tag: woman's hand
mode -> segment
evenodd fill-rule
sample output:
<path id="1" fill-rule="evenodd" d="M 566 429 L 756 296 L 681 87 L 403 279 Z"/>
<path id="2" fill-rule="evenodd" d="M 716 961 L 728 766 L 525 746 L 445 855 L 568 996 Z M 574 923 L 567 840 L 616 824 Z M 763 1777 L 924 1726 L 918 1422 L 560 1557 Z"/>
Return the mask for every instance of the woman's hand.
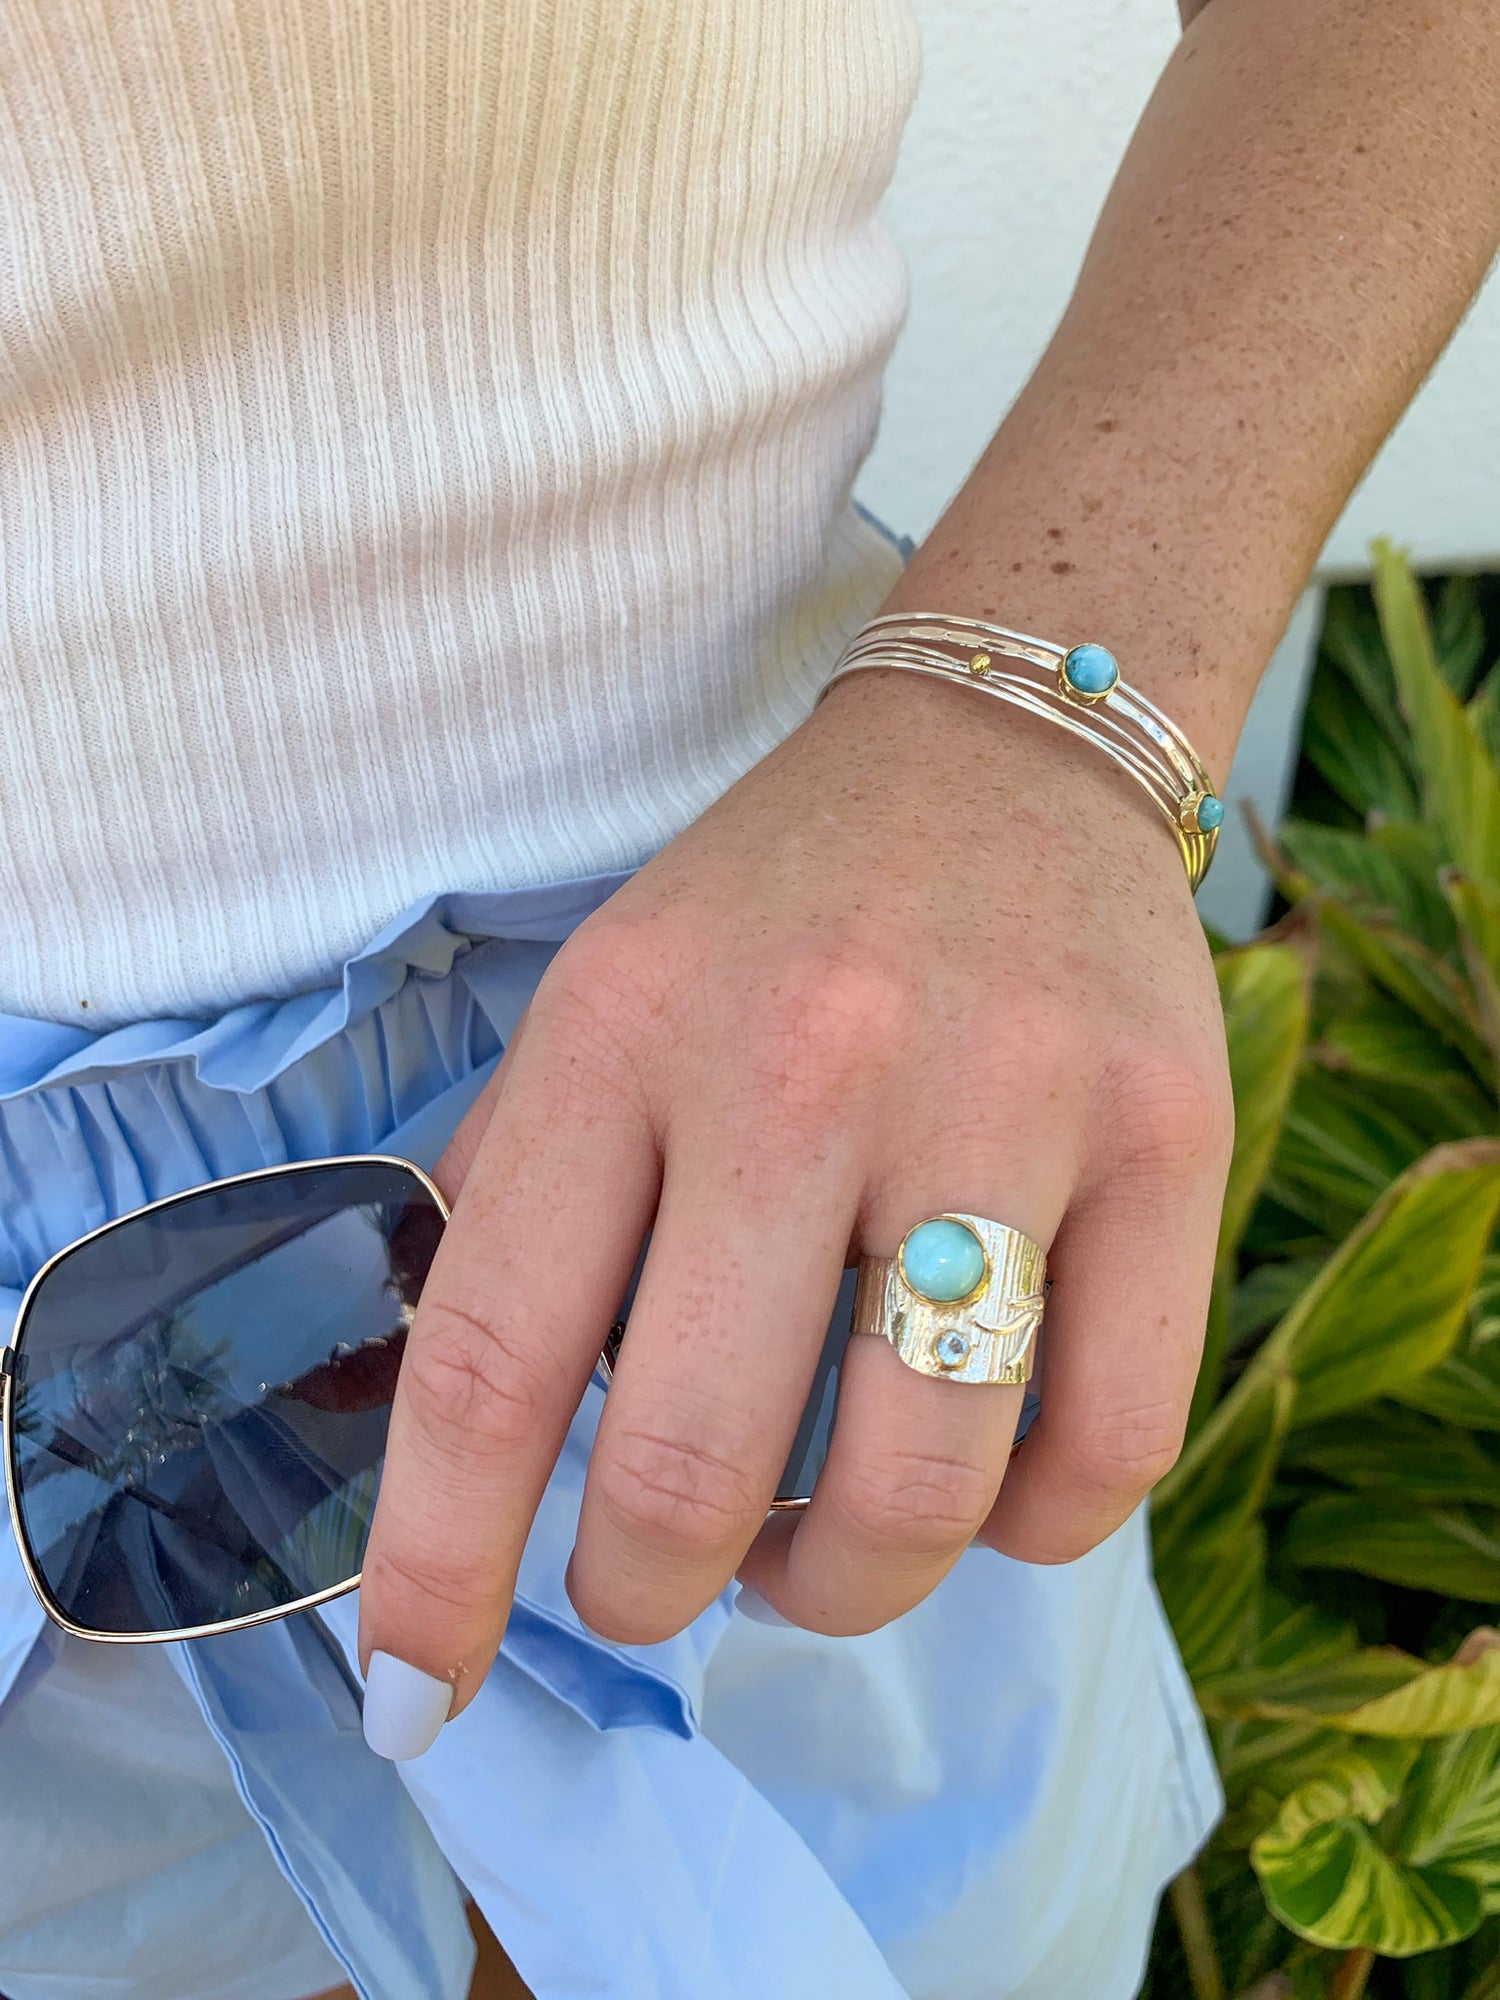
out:
<path id="1" fill-rule="evenodd" d="M 792 1622 L 832 1635 L 874 1629 L 925 1598 L 973 1540 L 1045 1564 L 1080 1556 L 1125 1520 L 1178 1452 L 1200 1348 L 1232 1122 L 1212 967 L 1174 843 L 1144 797 L 1103 758 L 1053 727 L 963 689 L 875 671 L 842 682 L 808 721 L 606 904 L 560 949 L 492 1083 L 438 1171 L 456 1206 L 405 1354 L 363 1590 L 363 1643 L 453 1685 L 459 1707 L 483 1677 L 500 1641 L 529 1525 L 648 1229 L 653 1239 L 590 1465 L 568 1588 L 584 1622 L 616 1641 L 655 1642 L 679 1631 L 739 1573 Z M 766 1522 L 846 1264 L 859 1251 L 890 1256 L 911 1224 L 944 1209 L 989 1215 L 1052 1245 L 1041 1416 L 1007 1470 L 1022 1392 L 918 1376 L 881 1340 L 851 1341 L 830 1457 L 807 1512 Z"/>

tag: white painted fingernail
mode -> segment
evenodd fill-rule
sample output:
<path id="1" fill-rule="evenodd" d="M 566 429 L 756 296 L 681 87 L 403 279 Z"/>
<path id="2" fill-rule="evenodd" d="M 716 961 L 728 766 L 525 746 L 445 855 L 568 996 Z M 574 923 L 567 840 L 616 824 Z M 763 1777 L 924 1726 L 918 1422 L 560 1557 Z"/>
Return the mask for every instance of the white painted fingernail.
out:
<path id="1" fill-rule="evenodd" d="M 759 1593 L 747 1585 L 741 1583 L 733 1608 L 754 1622 L 773 1628 L 797 1629 L 781 1614 Z"/>
<path id="2" fill-rule="evenodd" d="M 387 1760 L 404 1761 L 419 1757 L 432 1746 L 450 1713 L 454 1696 L 453 1684 L 427 1674 L 396 1657 L 377 1650 L 371 1654 L 366 1681 L 363 1711 L 364 1736 L 370 1748 Z"/>

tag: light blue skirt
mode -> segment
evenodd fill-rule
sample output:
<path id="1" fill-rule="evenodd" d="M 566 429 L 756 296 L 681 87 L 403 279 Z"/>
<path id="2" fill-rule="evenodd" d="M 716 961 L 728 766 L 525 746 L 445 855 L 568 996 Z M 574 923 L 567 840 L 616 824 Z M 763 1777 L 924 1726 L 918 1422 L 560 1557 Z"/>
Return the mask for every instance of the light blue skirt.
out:
<path id="1" fill-rule="evenodd" d="M 641 1650 L 607 1643 L 581 1628 L 562 1585 L 600 1390 L 591 1389 L 544 1501 L 501 1657 L 478 1697 L 423 1760 L 397 1769 L 367 1752 L 360 1733 L 355 1598 L 254 1632 L 169 1648 L 110 1649 L 61 1638 L 45 1624 L 0 1526 L 0 1991 L 11 2000 L 296 2000 L 347 1977 L 367 2000 L 462 2000 L 471 1965 L 462 1893 L 474 1896 L 540 2000 L 609 1994 L 631 2000 L 930 2000 L 1127 2000 L 1138 1988 L 1158 1893 L 1207 1836 L 1222 1803 L 1203 1731 L 1151 1582 L 1145 1511 L 1080 1563 L 1044 1570 L 974 1550 L 924 1605 L 876 1635 L 840 1641 L 752 1623 L 732 1612 L 732 1589 L 675 1641 Z M 440 896 L 406 912 L 346 968 L 340 990 L 242 1007 L 214 1022 L 154 1022 L 102 1034 L 0 1017 L 0 1317 L 47 1255 L 108 1218 L 177 1189 L 268 1163 L 374 1149 L 432 1162 L 487 1077 L 557 943 L 620 882 L 618 877 L 512 894 Z"/>

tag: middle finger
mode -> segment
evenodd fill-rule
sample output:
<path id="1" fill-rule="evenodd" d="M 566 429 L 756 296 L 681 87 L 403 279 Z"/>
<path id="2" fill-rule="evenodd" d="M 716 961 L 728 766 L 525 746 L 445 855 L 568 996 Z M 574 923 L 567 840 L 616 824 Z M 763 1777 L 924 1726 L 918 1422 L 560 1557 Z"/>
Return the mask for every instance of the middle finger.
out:
<path id="1" fill-rule="evenodd" d="M 662 1195 L 644 1268 L 591 1456 L 568 1590 L 582 1619 L 601 1634 L 628 1643 L 650 1643 L 681 1631 L 726 1586 L 765 1519 L 810 1390 L 843 1269 L 858 1184 L 854 1133 L 813 1146 L 787 1132 L 778 1145 L 761 1123 L 740 1134 L 719 1125 L 690 1130 L 667 1146 Z"/>

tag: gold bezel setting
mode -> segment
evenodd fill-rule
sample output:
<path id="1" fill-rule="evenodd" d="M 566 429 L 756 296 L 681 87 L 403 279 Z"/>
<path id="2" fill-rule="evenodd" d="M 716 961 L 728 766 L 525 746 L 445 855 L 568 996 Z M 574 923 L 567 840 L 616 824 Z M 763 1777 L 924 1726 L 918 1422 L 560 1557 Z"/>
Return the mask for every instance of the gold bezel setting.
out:
<path id="1" fill-rule="evenodd" d="M 964 1300 L 932 1302 L 908 1282 L 901 1262 L 906 1236 L 894 1257 L 861 1257 L 851 1331 L 877 1335 L 889 1342 L 905 1365 L 928 1376 L 968 1384 L 1017 1385 L 1029 1380 L 1048 1287 L 1045 1252 L 1029 1236 L 1003 1223 L 957 1211 L 922 1219 L 952 1221 L 969 1229 L 978 1239 L 986 1257 L 986 1282 Z"/>
<path id="2" fill-rule="evenodd" d="M 1112 652 L 1096 642 L 1084 642 L 1066 649 L 1058 663 L 1057 676 L 1059 691 L 1069 701 L 1085 708 L 1093 708 L 1105 703 L 1121 684 L 1121 676 L 1118 662 Z M 1107 658 L 1113 670 L 1113 677 L 1105 687 L 1095 690 L 1081 689 L 1069 677 L 1069 663 L 1077 653 L 1094 650 Z"/>
<path id="3" fill-rule="evenodd" d="M 1205 837 L 1217 833 L 1222 825 L 1223 805 L 1217 794 L 1206 790 L 1195 790 L 1183 798 L 1179 810 L 1179 824 L 1186 833 Z M 1201 825 L 1202 807 L 1211 802 L 1218 810 L 1218 816 L 1211 828 Z"/>
<path id="4" fill-rule="evenodd" d="M 898 1249 L 895 1262 L 901 1282 L 914 1299 L 936 1311 L 958 1311 L 982 1298 L 991 1283 L 993 1267 L 989 1250 L 970 1218 L 953 1212 L 945 1212 L 923 1219 L 906 1232 Z M 982 1277 L 964 1296 L 950 1300 L 938 1299 L 920 1289 L 908 1275 L 905 1259 L 907 1245 L 916 1233 L 935 1221 L 952 1222 L 965 1229 L 978 1244 L 983 1264 Z"/>

